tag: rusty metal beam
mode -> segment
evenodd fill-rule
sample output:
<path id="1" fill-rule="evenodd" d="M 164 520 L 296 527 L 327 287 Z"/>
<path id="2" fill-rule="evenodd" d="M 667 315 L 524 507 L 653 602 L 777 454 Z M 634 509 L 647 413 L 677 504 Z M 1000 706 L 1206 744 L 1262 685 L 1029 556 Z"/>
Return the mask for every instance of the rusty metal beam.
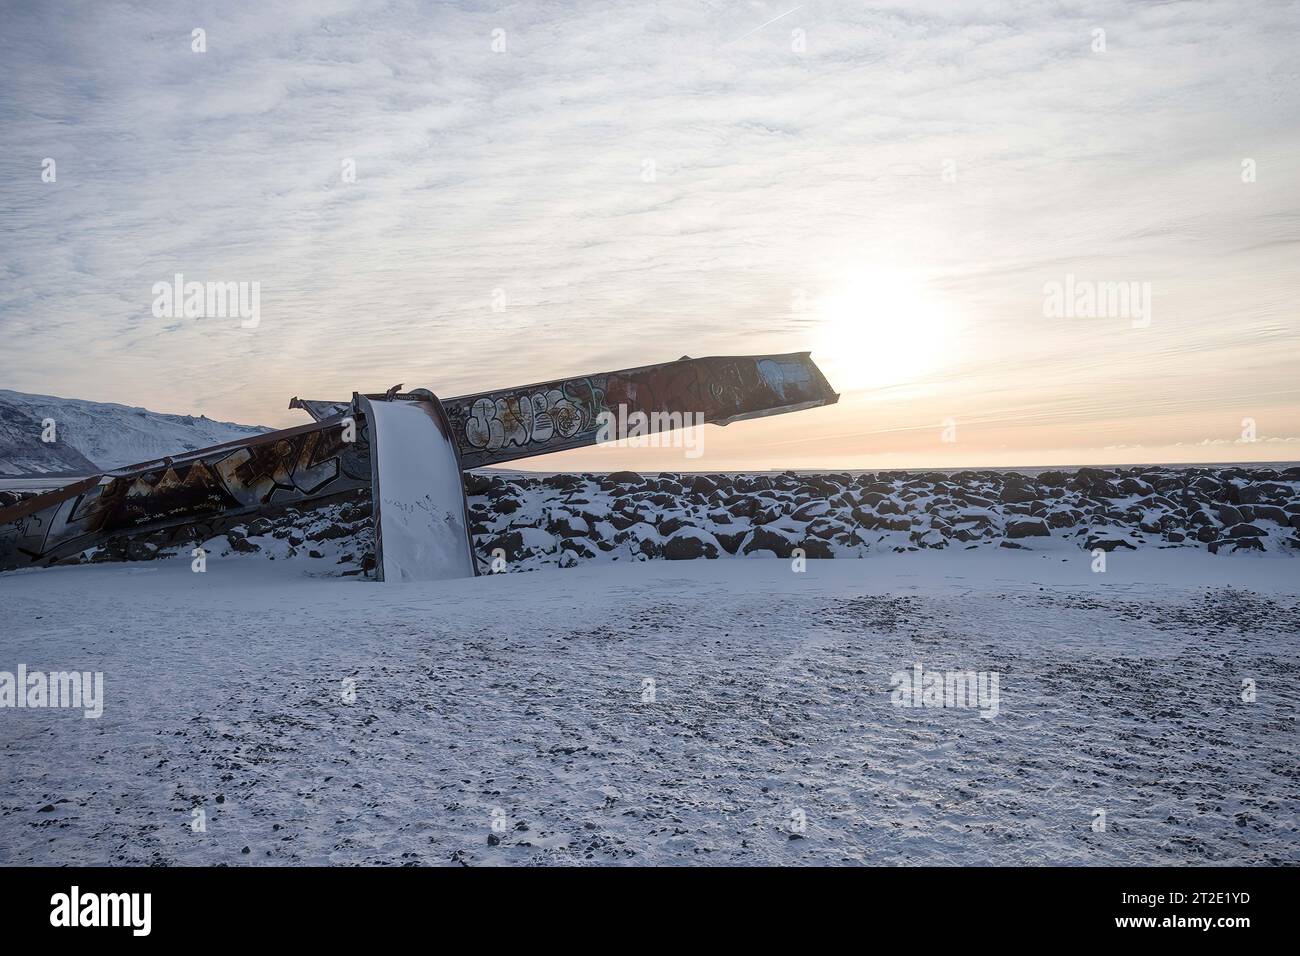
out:
<path id="1" fill-rule="evenodd" d="M 324 501 L 370 487 L 370 464 L 364 429 L 357 427 L 357 442 L 345 442 L 341 418 L 261 435 L 113 471 L 26 500 L 0 512 L 0 570 L 44 563 L 90 548 L 117 536 L 194 527 L 192 538 L 208 537 L 243 517 L 309 500 Z"/>
<path id="2" fill-rule="evenodd" d="M 596 444 L 600 413 L 645 413 L 651 426 L 669 416 L 700 415 L 705 423 L 725 425 L 731 422 L 833 404 L 839 398 L 807 352 L 776 355 L 690 358 L 638 368 L 570 377 L 536 384 L 445 399 L 442 403 L 457 439 L 463 468 L 476 468 Z M 290 406 L 306 409 L 314 417 L 347 402 L 293 399 Z"/>

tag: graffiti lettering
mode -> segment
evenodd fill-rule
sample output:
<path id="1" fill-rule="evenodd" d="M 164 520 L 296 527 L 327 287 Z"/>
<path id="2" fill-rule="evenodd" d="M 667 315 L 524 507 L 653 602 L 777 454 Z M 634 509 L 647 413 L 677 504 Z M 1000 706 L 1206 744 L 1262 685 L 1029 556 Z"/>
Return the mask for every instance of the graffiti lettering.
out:
<path id="1" fill-rule="evenodd" d="M 579 406 L 565 397 L 559 388 L 551 388 L 545 391 L 499 398 L 482 398 L 475 401 L 465 425 L 465 436 L 472 448 L 496 451 L 501 448 L 549 441 L 557 435 L 564 439 L 571 438 L 583 429 L 589 417 Z"/>

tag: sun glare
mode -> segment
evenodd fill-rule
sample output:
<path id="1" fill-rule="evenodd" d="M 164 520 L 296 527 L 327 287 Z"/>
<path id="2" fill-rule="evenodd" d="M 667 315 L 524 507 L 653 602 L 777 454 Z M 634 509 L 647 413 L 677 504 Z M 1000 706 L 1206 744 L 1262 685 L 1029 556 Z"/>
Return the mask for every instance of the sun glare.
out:
<path id="1" fill-rule="evenodd" d="M 951 325 L 943 303 L 920 282 L 902 274 L 862 276 L 832 291 L 815 304 L 819 327 L 814 339 L 814 356 L 823 364 L 831 381 L 840 389 L 867 389 L 912 383 L 935 371 L 944 362 Z"/>

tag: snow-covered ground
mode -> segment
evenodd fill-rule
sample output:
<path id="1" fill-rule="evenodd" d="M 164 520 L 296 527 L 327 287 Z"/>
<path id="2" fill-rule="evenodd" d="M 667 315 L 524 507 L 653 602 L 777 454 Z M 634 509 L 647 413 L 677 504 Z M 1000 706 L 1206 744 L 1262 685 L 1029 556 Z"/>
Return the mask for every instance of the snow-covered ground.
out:
<path id="1" fill-rule="evenodd" d="M 99 720 L 57 710 L 0 710 L 0 863 L 385 864 L 1288 863 L 1300 862 L 1300 734 L 1300 585 L 1294 559 L 1282 554 L 1211 555 L 1194 549 L 1116 551 L 1096 574 L 1091 553 L 1079 549 L 881 552 L 857 560 L 809 561 L 803 574 L 777 558 L 588 565 L 435 583 L 389 584 L 314 575 L 320 562 L 249 555 L 210 559 L 205 574 L 191 573 L 189 557 L 25 571 L 0 576 L 0 668 L 103 670 L 107 702 Z M 891 675 L 920 663 L 927 669 L 997 672 L 1001 700 L 992 720 L 973 709 L 903 708 L 891 702 Z M 1243 700 L 1244 680 L 1255 681 L 1254 701 Z"/>

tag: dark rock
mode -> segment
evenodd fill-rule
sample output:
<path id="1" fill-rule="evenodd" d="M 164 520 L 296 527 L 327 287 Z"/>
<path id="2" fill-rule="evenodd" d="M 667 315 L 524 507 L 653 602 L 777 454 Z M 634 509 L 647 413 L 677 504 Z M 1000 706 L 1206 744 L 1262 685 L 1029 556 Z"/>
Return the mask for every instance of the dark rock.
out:
<path id="1" fill-rule="evenodd" d="M 580 557 L 588 559 L 595 557 L 595 551 L 583 540 L 576 538 L 566 538 L 561 543 L 561 550 L 572 552 Z"/>
<path id="2" fill-rule="evenodd" d="M 1009 520 L 1006 525 L 1006 534 L 1008 538 L 1017 539 L 1033 536 L 1050 536 L 1050 531 L 1046 522 L 1041 519 L 1021 519 L 1019 520 Z"/>
<path id="3" fill-rule="evenodd" d="M 704 475 L 695 475 L 690 480 L 689 485 L 693 493 L 700 495 L 707 495 L 717 490 L 718 486 L 712 479 Z"/>
<path id="4" fill-rule="evenodd" d="M 817 519 L 809 524 L 806 528 L 806 533 L 810 536 L 821 539 L 826 540 L 833 538 L 838 531 L 844 530 L 842 524 L 824 519 Z"/>
<path id="5" fill-rule="evenodd" d="M 356 501 L 341 508 L 339 512 L 339 521 L 349 523 L 370 519 L 372 515 L 372 505 L 367 491 L 365 500 Z"/>
<path id="6" fill-rule="evenodd" d="M 664 536 L 669 536 L 684 527 L 695 527 L 694 522 L 683 516 L 679 515 L 674 515 L 663 519 L 657 527 L 658 532 Z"/>
<path id="7" fill-rule="evenodd" d="M 641 475 L 635 472 L 627 471 L 619 471 L 608 474 L 605 481 L 617 485 L 625 485 L 638 486 L 644 483 Z"/>
<path id="8" fill-rule="evenodd" d="M 1234 539 L 1248 537 L 1266 537 L 1266 532 L 1252 524 L 1241 523 L 1235 525 L 1224 532 L 1224 537 Z"/>
<path id="9" fill-rule="evenodd" d="M 485 495 L 492 486 L 492 482 L 491 477 L 477 474 L 470 472 L 465 472 L 462 477 L 466 495 L 471 496 Z"/>
<path id="10" fill-rule="evenodd" d="M 567 512 L 558 512 L 552 515 L 551 519 L 547 524 L 547 529 L 550 533 L 566 538 L 584 536 L 590 534 L 590 526 L 585 519 Z"/>
<path id="11" fill-rule="evenodd" d="M 343 524 L 333 523 L 320 530 L 312 532 L 311 536 L 313 540 L 320 541 L 341 539 L 352 536 L 356 533 L 354 528 Z M 232 546 L 235 543 L 232 537 Z"/>
<path id="12" fill-rule="evenodd" d="M 1062 528 L 1071 527 L 1081 522 L 1083 517 L 1082 512 L 1072 509 L 1058 511 L 1054 511 L 1047 514 L 1045 519 L 1051 528 Z"/>
<path id="13" fill-rule="evenodd" d="M 662 553 L 665 558 L 671 560 L 683 560 L 699 558 L 719 558 L 719 547 L 713 543 L 696 535 L 682 534 L 670 538 L 663 546 Z"/>
<path id="14" fill-rule="evenodd" d="M 1117 487 L 1110 479 L 1110 473 L 1100 469 L 1090 468 L 1081 468 L 1066 483 L 1067 488 L 1083 493 L 1095 498 L 1111 498 L 1120 496 Z"/>
<path id="15" fill-rule="evenodd" d="M 1002 488 L 999 495 L 1001 501 L 1011 504 L 1035 501 L 1039 496 L 1039 492 L 1026 483 L 1016 482 L 1008 482 Z"/>
<path id="16" fill-rule="evenodd" d="M 1188 485 L 1189 490 L 1193 490 L 1212 498 L 1220 494 L 1222 487 L 1221 483 L 1212 479 L 1207 476 L 1199 476 Z"/>
<path id="17" fill-rule="evenodd" d="M 493 551 L 499 549 L 503 550 L 507 562 L 519 561 L 524 555 L 523 537 L 520 531 L 514 530 L 500 535 L 484 544 L 483 548 L 486 554 L 491 555 Z"/>
<path id="18" fill-rule="evenodd" d="M 804 486 L 822 498 L 830 498 L 839 494 L 842 490 L 841 485 L 824 476 L 810 476 L 803 479 Z"/>
<path id="19" fill-rule="evenodd" d="M 726 552 L 734 555 L 742 541 L 748 536 L 749 532 L 730 533 L 715 533 L 715 537 Z"/>
<path id="20" fill-rule="evenodd" d="M 1252 520 L 1267 520 L 1283 526 L 1289 526 L 1290 515 L 1279 506 L 1267 504 L 1257 504 L 1252 507 Z"/>
<path id="21" fill-rule="evenodd" d="M 753 518 L 761 509 L 758 499 L 751 497 L 745 497 L 734 501 L 728 505 L 727 509 L 730 514 L 735 517 L 740 517 Z"/>
<path id="22" fill-rule="evenodd" d="M 834 553 L 827 541 L 814 537 L 806 537 L 798 545 L 805 553 L 805 557 L 812 559 L 834 559 Z"/>
<path id="23" fill-rule="evenodd" d="M 625 530 L 635 524 L 640 523 L 640 518 L 638 514 L 619 511 L 615 511 L 609 516 L 608 520 L 615 529 L 620 531 Z"/>
<path id="24" fill-rule="evenodd" d="M 1291 489 L 1285 485 L 1269 482 L 1260 482 L 1240 487 L 1239 494 L 1239 499 L 1242 504 L 1278 503 L 1287 499 L 1291 493 Z"/>
<path id="25" fill-rule="evenodd" d="M 929 529 L 918 529 L 911 532 L 910 541 L 919 548 L 941 549 L 947 546 L 947 540 L 942 531 L 936 528 Z"/>
<path id="26" fill-rule="evenodd" d="M 1146 495 L 1152 493 L 1154 490 L 1150 484 L 1131 477 L 1125 477 L 1118 482 L 1118 491 L 1124 495 L 1129 496 Z"/>
<path id="27" fill-rule="evenodd" d="M 775 553 L 778 557 L 789 558 L 796 543 L 790 536 L 770 527 L 764 526 L 755 528 L 750 539 L 744 546 L 744 553 L 748 554 L 758 550 L 769 550 Z"/>
<path id="28" fill-rule="evenodd" d="M 825 514 L 831 509 L 829 503 L 823 500 L 813 500 L 801 506 L 792 512 L 792 517 L 796 520 L 807 521 Z"/>
<path id="29" fill-rule="evenodd" d="M 1208 547 L 1211 553 L 1216 554 L 1222 549 L 1230 545 L 1233 553 L 1244 550 L 1250 550 L 1265 551 L 1262 541 L 1255 537 L 1245 537 L 1237 539 L 1224 538 L 1210 543 Z"/>
<path id="30" fill-rule="evenodd" d="M 1085 549 L 1091 551 L 1098 549 L 1110 553 L 1120 546 L 1132 550 L 1136 550 L 1136 545 L 1126 539 L 1113 535 L 1095 535 L 1089 537 L 1085 544 Z"/>
<path id="31" fill-rule="evenodd" d="M 126 555 L 128 560 L 148 560 L 158 557 L 159 553 L 157 545 L 138 539 L 132 539 L 127 542 Z M 257 550 L 256 546 L 251 546 L 251 550 Z"/>
<path id="32" fill-rule="evenodd" d="M 1231 525 L 1240 523 L 1245 519 L 1240 510 L 1230 505 L 1224 504 L 1219 506 L 1215 509 L 1220 522 L 1226 525 Z"/>

